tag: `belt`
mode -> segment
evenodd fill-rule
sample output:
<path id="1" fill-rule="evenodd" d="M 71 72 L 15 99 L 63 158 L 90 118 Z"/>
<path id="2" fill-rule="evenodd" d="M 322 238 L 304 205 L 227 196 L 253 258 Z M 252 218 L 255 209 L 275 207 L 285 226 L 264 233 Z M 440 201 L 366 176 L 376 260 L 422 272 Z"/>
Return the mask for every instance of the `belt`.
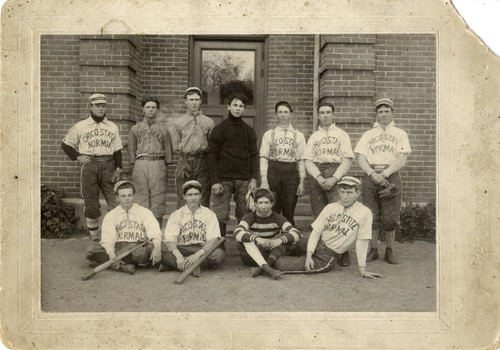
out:
<path id="1" fill-rule="evenodd" d="M 204 152 L 188 153 L 180 152 L 180 156 L 184 158 L 201 158 L 205 157 L 206 153 Z"/>
<path id="2" fill-rule="evenodd" d="M 151 161 L 160 160 L 164 160 L 164 156 L 162 155 L 141 155 L 136 158 L 138 160 L 146 160 Z"/>
<path id="3" fill-rule="evenodd" d="M 270 159 L 269 162 L 285 163 L 288 164 L 295 164 L 299 161 L 295 160 L 287 161 L 276 160 L 274 159 Z"/>
<path id="4" fill-rule="evenodd" d="M 85 155 L 91 158 L 91 161 L 95 160 L 96 161 L 108 161 L 113 159 L 112 155 Z"/>
<path id="5" fill-rule="evenodd" d="M 324 169 L 328 168 L 332 166 L 339 166 L 340 164 L 341 163 L 329 162 L 320 163 L 318 162 L 313 163 L 320 169 Z"/>
<path id="6" fill-rule="evenodd" d="M 372 169 L 378 172 L 382 171 L 388 168 L 390 166 L 387 164 L 371 164 L 369 165 L 373 168 Z"/>

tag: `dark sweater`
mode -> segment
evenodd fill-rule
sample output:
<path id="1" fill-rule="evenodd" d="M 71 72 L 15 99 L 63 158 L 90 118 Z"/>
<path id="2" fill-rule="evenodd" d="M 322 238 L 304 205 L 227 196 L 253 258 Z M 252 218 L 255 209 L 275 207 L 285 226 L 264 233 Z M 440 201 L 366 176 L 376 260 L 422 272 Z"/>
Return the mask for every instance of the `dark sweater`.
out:
<path id="1" fill-rule="evenodd" d="M 257 146 L 257 137 L 253 128 L 248 125 L 240 118 L 236 118 L 229 113 L 228 118 L 215 127 L 212 132 L 209 139 L 208 160 L 211 182 L 212 184 L 219 183 L 223 180 L 243 180 L 258 179 L 259 157 L 259 152 Z"/>

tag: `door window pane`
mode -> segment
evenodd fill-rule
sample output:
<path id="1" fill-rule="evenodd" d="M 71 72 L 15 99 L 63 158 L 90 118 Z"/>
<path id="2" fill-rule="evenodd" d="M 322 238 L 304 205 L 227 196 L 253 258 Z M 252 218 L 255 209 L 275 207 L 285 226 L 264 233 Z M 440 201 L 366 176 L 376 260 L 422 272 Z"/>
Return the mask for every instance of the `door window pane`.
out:
<path id="1" fill-rule="evenodd" d="M 247 97 L 247 105 L 253 105 L 255 81 L 254 77 L 255 71 L 255 56 L 254 51 L 244 51 L 206 50 L 202 50 L 202 67 L 201 88 L 203 92 L 203 104 L 216 105 L 224 105 L 228 103 L 227 98 L 231 93 L 236 92 L 241 93 Z"/>

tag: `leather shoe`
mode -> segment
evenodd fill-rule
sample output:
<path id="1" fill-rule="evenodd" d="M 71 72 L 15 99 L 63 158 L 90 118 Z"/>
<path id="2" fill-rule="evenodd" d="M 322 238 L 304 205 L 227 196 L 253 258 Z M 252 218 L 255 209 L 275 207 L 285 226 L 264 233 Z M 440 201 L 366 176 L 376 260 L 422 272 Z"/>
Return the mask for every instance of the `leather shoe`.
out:
<path id="1" fill-rule="evenodd" d="M 367 256 L 366 261 L 367 262 L 374 260 L 377 260 L 379 257 L 378 253 L 378 249 L 376 248 L 371 248 Z"/>
<path id="2" fill-rule="evenodd" d="M 273 280 L 275 280 L 279 279 L 282 274 L 282 272 L 273 268 L 267 264 L 263 264 L 265 265 L 262 265 L 262 270 L 266 272 Z"/>
<path id="3" fill-rule="evenodd" d="M 385 259 L 389 264 L 397 264 L 397 261 L 394 259 L 392 251 L 392 248 L 386 248 Z"/>
<path id="4" fill-rule="evenodd" d="M 132 275 L 135 274 L 135 266 L 132 264 L 123 264 L 121 265 L 120 266 L 120 270 L 127 273 L 132 274 Z"/>
<path id="5" fill-rule="evenodd" d="M 196 277 L 200 277 L 201 273 L 201 270 L 199 265 L 192 273 L 192 275 Z"/>
<path id="6" fill-rule="evenodd" d="M 256 277 L 262 274 L 263 270 L 261 267 L 257 266 L 258 267 L 252 267 L 251 269 L 252 273 L 252 277 Z"/>
<path id="7" fill-rule="evenodd" d="M 340 263 L 341 266 L 350 266 L 350 260 L 349 251 L 345 251 L 341 256 Z"/>

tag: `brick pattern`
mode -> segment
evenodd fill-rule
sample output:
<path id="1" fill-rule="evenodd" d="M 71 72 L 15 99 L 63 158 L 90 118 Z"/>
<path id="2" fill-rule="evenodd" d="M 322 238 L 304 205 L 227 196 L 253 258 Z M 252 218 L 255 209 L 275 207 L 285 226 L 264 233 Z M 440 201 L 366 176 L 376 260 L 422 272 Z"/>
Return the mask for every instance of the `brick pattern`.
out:
<path id="1" fill-rule="evenodd" d="M 313 87 L 314 81 L 314 35 L 270 35 L 268 41 L 267 85 L 266 108 L 266 129 L 274 128 L 277 124 L 274 109 L 275 103 L 280 100 L 286 100 L 290 102 L 294 108 L 292 124 L 299 130 L 305 134 L 306 138 L 312 134 Z"/>

